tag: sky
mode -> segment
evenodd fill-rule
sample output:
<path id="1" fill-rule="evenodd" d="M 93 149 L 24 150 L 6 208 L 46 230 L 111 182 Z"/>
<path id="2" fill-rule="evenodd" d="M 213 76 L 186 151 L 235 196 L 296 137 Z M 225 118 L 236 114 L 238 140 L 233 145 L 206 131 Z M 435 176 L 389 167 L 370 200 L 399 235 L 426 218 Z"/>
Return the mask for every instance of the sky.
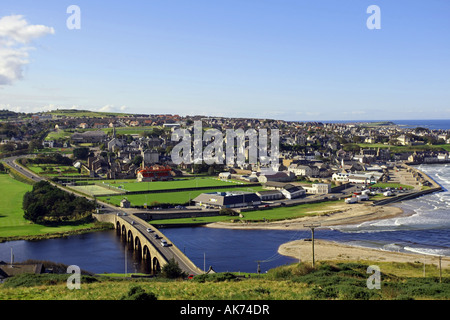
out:
<path id="1" fill-rule="evenodd" d="M 411 0 L 192 0 L 101 1 L 66 0 L 3 0 L 0 6 L 0 108 L 28 113 L 56 109 L 79 109 L 117 112 L 263 118 L 299 121 L 339 120 L 450 119 L 450 18 L 450 0 L 415 1 Z M 66 21 L 74 16 L 66 10 L 71 4 L 80 7 L 80 29 L 69 29 Z M 367 9 L 372 5 L 378 5 L 380 29 L 368 29 L 367 20 L 374 17 Z"/>

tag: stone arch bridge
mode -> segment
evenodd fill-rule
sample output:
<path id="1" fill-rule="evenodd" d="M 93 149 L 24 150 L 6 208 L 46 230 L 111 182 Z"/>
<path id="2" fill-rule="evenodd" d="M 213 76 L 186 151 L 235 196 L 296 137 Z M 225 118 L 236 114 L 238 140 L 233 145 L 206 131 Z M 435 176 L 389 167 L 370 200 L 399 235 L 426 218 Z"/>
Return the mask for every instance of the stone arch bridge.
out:
<path id="1" fill-rule="evenodd" d="M 100 221 L 109 222 L 113 224 L 117 234 L 135 251 L 136 256 L 140 258 L 147 263 L 148 269 L 154 274 L 160 272 L 163 266 L 166 265 L 171 258 L 175 260 L 183 271 L 189 274 L 197 275 L 205 272 L 199 268 L 186 256 L 163 234 L 156 228 L 139 218 L 133 215 L 126 215 L 120 213 L 118 214 L 96 214 L 95 217 Z M 162 246 L 162 240 L 166 240 L 168 246 Z"/>

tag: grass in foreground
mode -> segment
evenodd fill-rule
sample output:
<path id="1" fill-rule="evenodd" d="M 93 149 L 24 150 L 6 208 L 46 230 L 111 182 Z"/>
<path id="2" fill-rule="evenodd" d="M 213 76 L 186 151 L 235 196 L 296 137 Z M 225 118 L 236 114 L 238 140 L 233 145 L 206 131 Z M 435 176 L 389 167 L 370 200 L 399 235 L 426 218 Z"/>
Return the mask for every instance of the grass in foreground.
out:
<path id="1" fill-rule="evenodd" d="M 21 300 L 25 299 L 34 300 L 118 300 L 130 296 L 130 292 L 138 291 L 148 293 L 160 300 L 300 300 L 371 300 L 420 299 L 445 300 L 450 299 L 450 279 L 447 272 L 440 283 L 437 277 L 420 278 L 421 266 L 414 266 L 406 264 L 401 266 L 384 263 L 380 266 L 381 272 L 381 289 L 367 289 L 367 279 L 371 276 L 367 272 L 367 267 L 372 263 L 350 262 L 319 262 L 315 270 L 310 265 L 305 263 L 279 267 L 271 270 L 267 274 L 259 275 L 253 274 L 244 278 L 231 273 L 221 273 L 197 276 L 192 280 L 170 280 L 158 277 L 149 279 L 129 279 L 111 278 L 102 276 L 81 278 L 81 290 L 70 290 L 66 287 L 67 275 L 24 275 L 13 277 L 0 286 L 0 299 Z M 415 276 L 400 276 L 391 272 L 399 267 L 409 269 Z M 390 272 L 383 272 L 386 268 Z"/>

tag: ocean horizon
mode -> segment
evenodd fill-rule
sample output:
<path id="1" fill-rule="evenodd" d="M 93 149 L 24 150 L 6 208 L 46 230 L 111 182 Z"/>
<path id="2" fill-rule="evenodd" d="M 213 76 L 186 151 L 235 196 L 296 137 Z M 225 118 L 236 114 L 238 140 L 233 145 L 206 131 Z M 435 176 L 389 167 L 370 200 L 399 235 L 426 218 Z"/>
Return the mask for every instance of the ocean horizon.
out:
<path id="1" fill-rule="evenodd" d="M 320 120 L 310 121 L 296 120 L 302 122 L 310 122 L 333 123 L 340 123 L 344 124 L 346 123 L 350 124 L 359 123 L 368 123 L 387 122 L 391 122 L 400 127 L 407 128 L 412 128 L 421 127 L 426 128 L 432 130 L 450 130 L 450 119 L 415 119 L 411 120 Z"/>

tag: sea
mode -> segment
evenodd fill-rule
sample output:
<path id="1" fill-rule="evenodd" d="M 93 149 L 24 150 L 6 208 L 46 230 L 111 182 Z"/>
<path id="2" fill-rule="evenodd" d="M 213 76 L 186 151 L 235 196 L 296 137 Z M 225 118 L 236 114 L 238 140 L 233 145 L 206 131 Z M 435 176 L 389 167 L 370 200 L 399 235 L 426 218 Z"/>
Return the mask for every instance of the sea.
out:
<path id="1" fill-rule="evenodd" d="M 396 204 L 394 205 L 404 209 L 404 214 L 394 218 L 365 222 L 357 225 L 345 226 L 339 226 L 332 229 L 343 234 L 336 240 L 352 245 L 371 247 L 386 250 L 404 252 L 409 252 L 433 255 L 450 256 L 450 164 L 425 164 L 416 167 L 429 176 L 443 187 L 443 191 L 430 194 Z"/>
<path id="2" fill-rule="evenodd" d="M 391 122 L 397 125 L 401 128 L 415 128 L 419 127 L 426 128 L 432 130 L 450 130 L 450 119 L 438 119 L 420 120 L 389 120 Z M 317 121 L 324 123 L 358 123 L 379 122 L 383 122 L 388 120 L 334 120 L 327 121 Z"/>

